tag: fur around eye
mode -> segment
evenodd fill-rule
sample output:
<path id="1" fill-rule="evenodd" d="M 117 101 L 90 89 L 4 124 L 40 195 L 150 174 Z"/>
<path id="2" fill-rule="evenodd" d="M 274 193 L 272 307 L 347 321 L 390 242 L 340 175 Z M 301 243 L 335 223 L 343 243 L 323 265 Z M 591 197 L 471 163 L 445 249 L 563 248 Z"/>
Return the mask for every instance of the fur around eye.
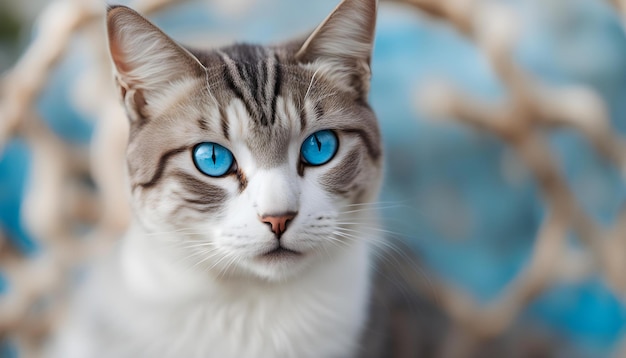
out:
<path id="1" fill-rule="evenodd" d="M 231 152 L 219 144 L 208 142 L 197 144 L 193 151 L 193 160 L 197 169 L 204 174 L 213 177 L 219 177 L 225 175 L 233 166 L 234 158 Z"/>
<path id="2" fill-rule="evenodd" d="M 338 150 L 339 142 L 336 134 L 330 130 L 322 130 L 312 134 L 302 143 L 301 150 L 301 155 L 305 163 L 314 166 L 319 166 L 327 163 L 334 157 Z"/>

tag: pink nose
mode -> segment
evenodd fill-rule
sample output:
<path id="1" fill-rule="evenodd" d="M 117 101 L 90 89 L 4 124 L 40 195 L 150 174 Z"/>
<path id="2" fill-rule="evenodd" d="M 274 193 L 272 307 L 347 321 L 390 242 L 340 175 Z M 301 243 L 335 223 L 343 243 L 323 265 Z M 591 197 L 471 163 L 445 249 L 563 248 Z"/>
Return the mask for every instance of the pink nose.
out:
<path id="1" fill-rule="evenodd" d="M 287 213 L 280 215 L 273 215 L 261 216 L 260 219 L 263 223 L 269 224 L 271 228 L 271 231 L 275 233 L 279 237 L 286 231 L 288 222 L 292 220 L 296 215 L 298 213 L 289 212 L 291 213 Z"/>

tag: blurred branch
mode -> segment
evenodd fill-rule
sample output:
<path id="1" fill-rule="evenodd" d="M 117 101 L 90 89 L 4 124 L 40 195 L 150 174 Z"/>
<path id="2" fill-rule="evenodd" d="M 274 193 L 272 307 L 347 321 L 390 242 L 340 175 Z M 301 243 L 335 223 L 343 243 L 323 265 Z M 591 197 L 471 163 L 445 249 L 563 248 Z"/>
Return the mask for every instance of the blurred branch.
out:
<path id="1" fill-rule="evenodd" d="M 511 58 L 518 31 L 515 14 L 504 5 L 485 1 L 425 0 L 405 0 L 405 2 L 442 18 L 470 37 L 485 54 L 507 89 L 508 97 L 497 103 L 487 103 L 444 83 L 433 83 L 418 95 L 419 107 L 435 117 L 453 118 L 500 137 L 515 150 L 537 180 L 546 201 L 550 214 L 536 240 L 531 261 L 527 267 L 503 294 L 484 308 L 478 307 L 473 301 L 453 288 L 442 288 L 442 305 L 470 336 L 481 340 L 501 333 L 506 329 L 528 301 L 543 291 L 550 280 L 559 279 L 560 273 L 572 270 L 582 275 L 590 274 L 588 265 L 582 261 L 577 269 L 570 266 L 577 260 L 562 260 L 571 253 L 564 244 L 564 238 L 571 227 L 585 243 L 593 258 L 592 268 L 601 269 L 610 285 L 618 294 L 623 295 L 626 288 L 624 258 L 626 250 L 626 210 L 622 210 L 620 220 L 607 233 L 583 211 L 560 171 L 558 161 L 554 159 L 542 129 L 563 126 L 572 127 L 584 135 L 597 151 L 615 164 L 626 179 L 626 143 L 611 127 L 608 113 L 602 99 L 591 90 L 581 87 L 552 88 L 540 83 Z M 558 262 L 569 265 L 559 268 Z M 473 9 L 466 8 L 471 1 Z"/>
<path id="2" fill-rule="evenodd" d="M 474 11 L 474 5 L 478 0 L 444 0 L 440 1 L 434 0 L 388 0 L 392 2 L 408 4 L 433 17 L 444 20 L 453 22 L 459 31 L 469 35 L 472 31 L 471 16 L 468 16 L 468 13 Z"/>
<path id="3" fill-rule="evenodd" d="M 7 141 L 14 133 L 35 99 L 43 87 L 54 65 L 64 53 L 71 37 L 76 30 L 87 22 L 99 17 L 101 12 L 87 6 L 88 2 L 65 0 L 61 0 L 50 3 L 38 19 L 38 29 L 34 39 L 24 54 L 13 68 L 6 73 L 0 84 L 0 119 L 0 148 L 3 148 Z"/>
<path id="4" fill-rule="evenodd" d="M 492 338 L 506 329 L 526 306 L 530 300 L 547 287 L 556 278 L 550 273 L 555 271 L 559 263 L 567 231 L 567 227 L 563 217 L 548 215 L 538 235 L 531 260 L 523 271 L 500 296 L 490 303 L 485 305 L 479 305 L 466 295 L 451 286 L 442 285 L 439 290 L 442 301 L 442 306 L 446 308 L 451 317 L 464 328 L 465 332 L 475 338 L 482 339 Z"/>
<path id="5" fill-rule="evenodd" d="M 36 237 L 44 250 L 34 258 L 25 258 L 7 246 L 5 238 L 0 238 L 0 270 L 9 283 L 9 291 L 0 296 L 0 337 L 11 335 L 19 346 L 22 354 L 34 354 L 41 340 L 59 320 L 65 310 L 66 300 L 58 299 L 68 292 L 71 278 L 70 271 L 96 255 L 107 250 L 111 243 L 111 232 L 118 232 L 125 226 L 128 216 L 123 187 L 123 155 L 125 146 L 124 131 L 110 124 L 120 122 L 124 115 L 106 82 L 99 82 L 94 96 L 99 98 L 98 122 L 94 136 L 94 155 L 101 157 L 99 164 L 107 170 L 94 171 L 94 177 L 102 191 L 98 199 L 90 189 L 79 185 L 69 185 L 85 178 L 89 172 L 89 158 L 84 151 L 70 146 L 55 135 L 34 112 L 36 98 L 46 84 L 51 73 L 68 48 L 71 39 L 89 24 L 104 20 L 104 4 L 98 0 L 56 0 L 48 5 L 39 18 L 37 30 L 33 41 L 14 67 L 4 74 L 0 82 L 0 153 L 10 138 L 18 134 L 24 137 L 32 152 L 31 178 L 22 208 L 22 216 L 30 233 Z M 152 13 L 181 0 L 137 0 L 130 5 L 146 15 Z M 72 229 L 82 222 L 96 227 L 87 238 L 77 238 Z M 110 68 L 107 60 L 95 65 L 96 78 L 110 78 Z M 92 36 L 95 43 L 105 46 L 101 31 L 86 34 Z M 34 317 L 32 309 L 44 301 L 50 304 Z M 121 155 L 109 155 L 112 149 Z M 102 52 L 102 59 L 109 58 Z"/>
<path id="6" fill-rule="evenodd" d="M 104 4 L 97 0 L 57 0 L 50 3 L 39 17 L 35 36 L 33 41 L 12 69 L 5 73 L 0 83 L 0 153 L 9 138 L 13 135 L 28 110 L 33 107 L 33 103 L 48 79 L 49 75 L 57 62 L 64 54 L 67 49 L 72 36 L 87 24 L 98 20 L 102 21 L 105 9 Z M 147 15 L 182 0 L 137 0 L 130 6 Z"/>
<path id="7" fill-rule="evenodd" d="M 615 7 L 623 21 L 626 20 L 626 0 L 610 0 L 610 3 Z"/>

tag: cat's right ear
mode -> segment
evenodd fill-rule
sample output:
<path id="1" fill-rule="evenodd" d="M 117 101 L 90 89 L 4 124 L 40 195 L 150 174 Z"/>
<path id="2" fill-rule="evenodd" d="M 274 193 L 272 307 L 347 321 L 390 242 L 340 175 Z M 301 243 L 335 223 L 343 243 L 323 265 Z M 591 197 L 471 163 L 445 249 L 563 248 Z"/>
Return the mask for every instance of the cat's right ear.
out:
<path id="1" fill-rule="evenodd" d="M 192 81 L 204 78 L 206 69 L 194 56 L 178 44 L 145 18 L 130 8 L 123 6 L 113 6 L 108 8 L 106 22 L 107 26 L 109 50 L 115 67 L 116 81 L 131 121 L 144 120 L 157 113 L 156 108 L 158 103 L 167 101 L 167 94 L 171 95 L 176 85 L 183 85 L 188 80 Z"/>

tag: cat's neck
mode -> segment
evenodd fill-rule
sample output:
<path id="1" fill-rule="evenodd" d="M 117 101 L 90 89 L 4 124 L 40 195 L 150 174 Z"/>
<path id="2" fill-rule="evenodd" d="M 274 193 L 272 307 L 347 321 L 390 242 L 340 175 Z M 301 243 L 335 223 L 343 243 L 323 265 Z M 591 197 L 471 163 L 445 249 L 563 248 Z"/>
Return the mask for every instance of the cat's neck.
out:
<path id="1" fill-rule="evenodd" d="M 212 299 L 235 294 L 239 297 L 264 295 L 270 293 L 291 295 L 293 291 L 304 292 L 309 291 L 334 293 L 338 295 L 351 296 L 350 290 L 362 292 L 368 285 L 370 261 L 370 249 L 366 240 L 354 243 L 348 248 L 327 257 L 325 263 L 313 265 L 296 278 L 284 281 L 270 282 L 261 278 L 251 277 L 217 275 L 195 267 L 183 256 L 176 254 L 171 246 L 166 243 L 176 239 L 148 232 L 139 225 L 134 224 L 121 243 L 118 259 L 120 272 L 125 284 L 135 297 L 156 303 L 186 304 L 190 301 Z"/>

